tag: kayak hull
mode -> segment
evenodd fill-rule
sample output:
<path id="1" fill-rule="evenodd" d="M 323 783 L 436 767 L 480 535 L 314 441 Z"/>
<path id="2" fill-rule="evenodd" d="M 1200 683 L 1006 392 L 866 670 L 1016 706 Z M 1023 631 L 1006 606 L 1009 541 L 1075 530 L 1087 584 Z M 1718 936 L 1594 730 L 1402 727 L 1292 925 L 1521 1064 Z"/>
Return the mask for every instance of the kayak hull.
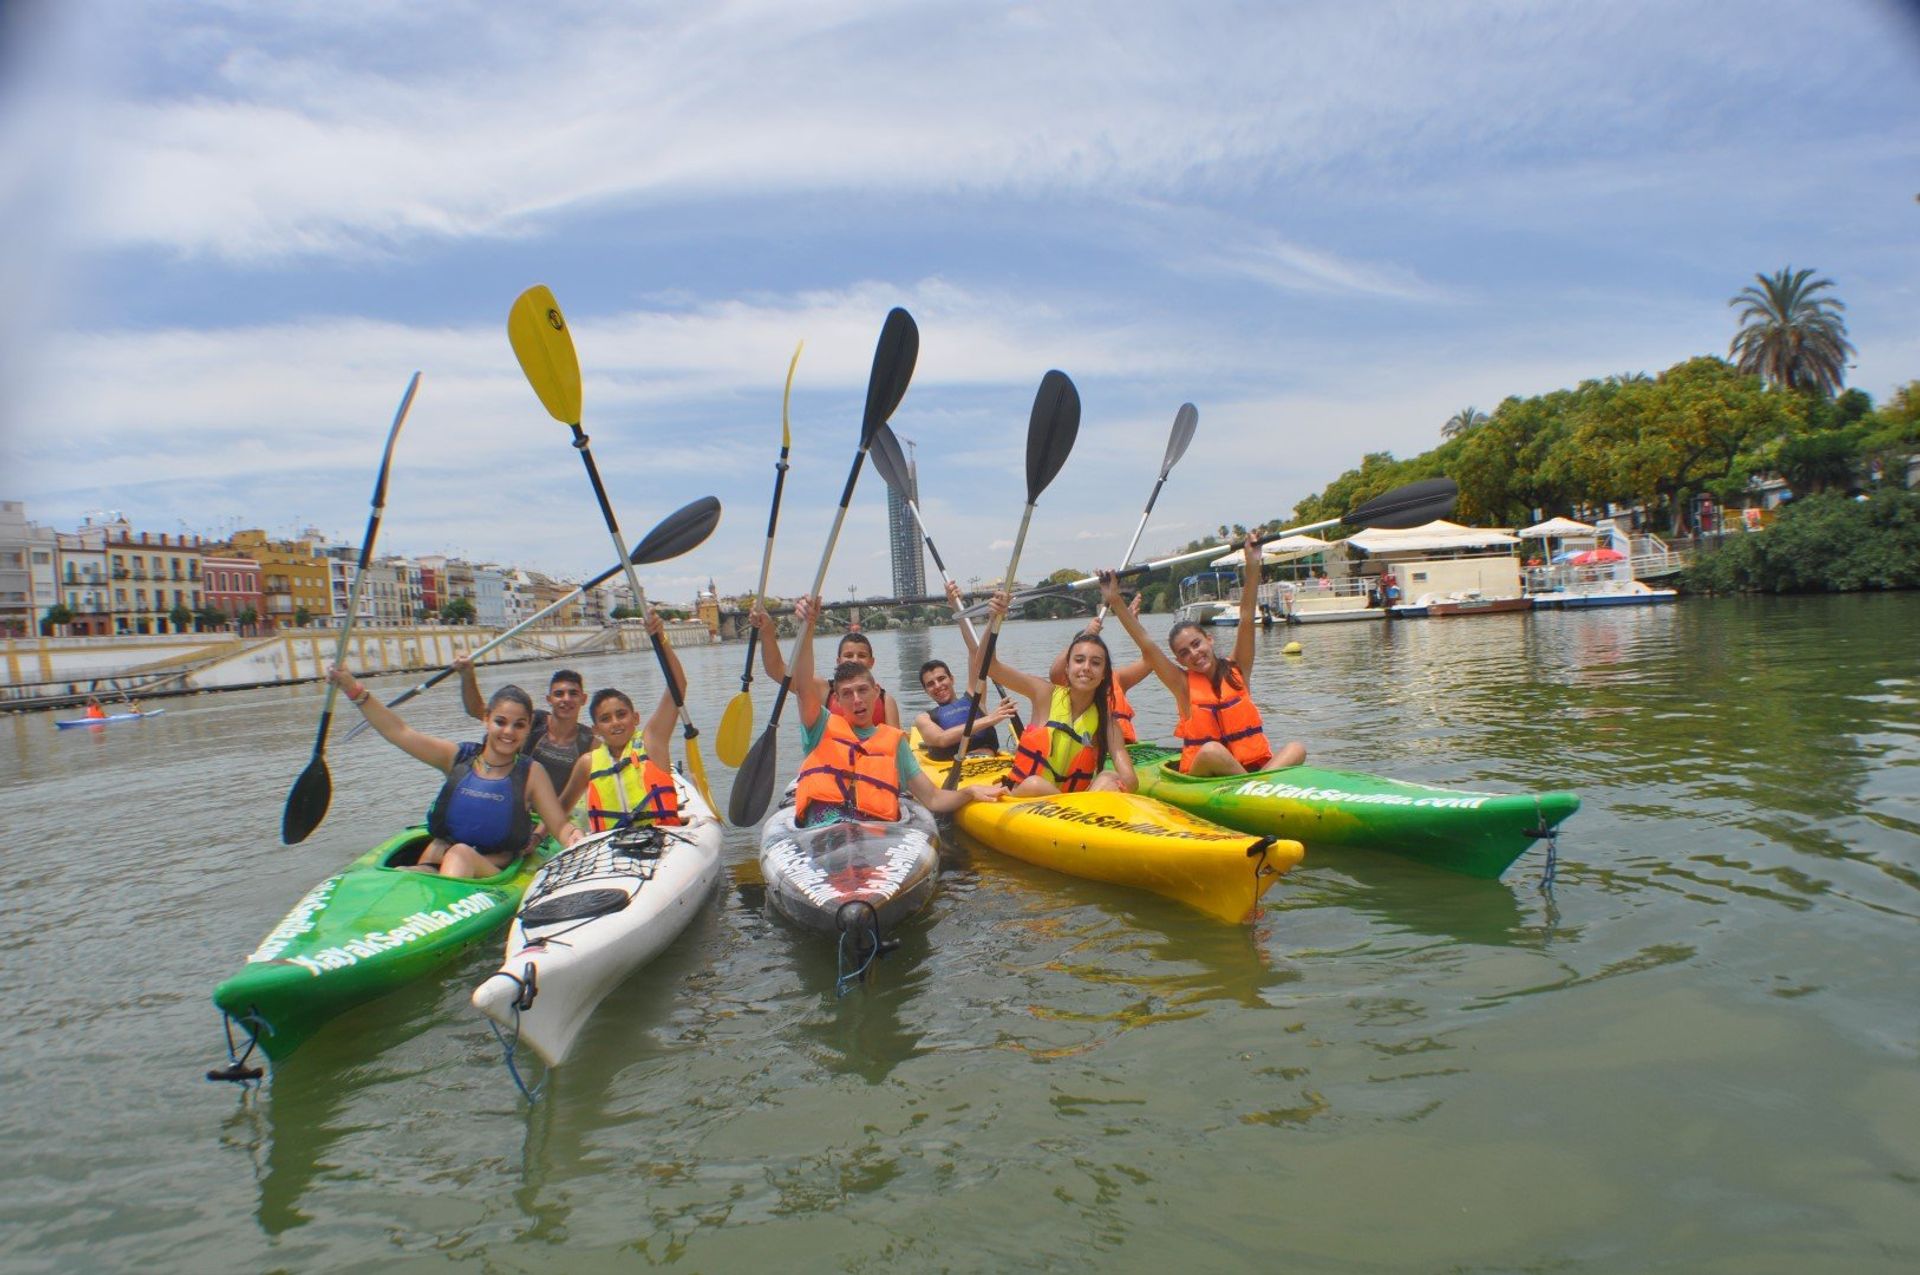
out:
<path id="1" fill-rule="evenodd" d="M 163 714 L 166 710 L 162 708 L 152 710 L 108 715 L 104 717 L 56 720 L 54 724 L 60 729 L 72 729 L 135 721 Z"/>
<path id="2" fill-rule="evenodd" d="M 1225 826 L 1295 839 L 1314 847 L 1360 847 L 1399 853 L 1440 868 L 1495 880 L 1524 852 L 1579 809 L 1580 799 L 1573 793 L 1497 794 L 1438 787 L 1360 773 L 1302 766 L 1234 776 L 1190 777 L 1173 768 L 1179 751 L 1147 743 L 1129 747 L 1143 792 Z"/>
<path id="3" fill-rule="evenodd" d="M 903 799 L 900 821 L 843 821 L 806 828 L 796 827 L 792 802 L 786 801 L 763 824 L 760 863 L 769 908 L 796 925 L 833 935 L 850 926 L 876 926 L 883 935 L 927 905 L 935 889 L 939 863 L 936 825 L 931 814 L 917 803 Z"/>
<path id="4" fill-rule="evenodd" d="M 719 881 L 723 831 L 719 821 L 684 777 L 674 776 L 683 826 L 593 836 L 550 859 L 530 886 L 511 925 L 501 969 L 474 989 L 471 1003 L 493 1021 L 518 1033 L 512 1039 L 529 1047 L 551 1068 L 563 1064 L 584 1026 L 606 995 L 671 944 L 692 921 Z"/>
<path id="5" fill-rule="evenodd" d="M 1255 917 L 1262 894 L 1284 873 L 1300 863 L 1305 851 L 1298 841 L 1239 832 L 1217 825 L 1145 795 L 1111 792 L 1086 792 L 968 804 L 952 817 L 965 833 L 1000 853 L 1064 874 L 1160 893 L 1227 923 L 1243 923 Z M 970 755 L 961 776 L 966 783 L 997 783 L 1012 764 L 1008 754 Z M 922 759 L 922 764 L 938 783 L 949 764 Z"/>
<path id="6" fill-rule="evenodd" d="M 265 937 L 238 972 L 215 987 L 214 1004 L 250 1034 L 270 1060 L 280 1063 L 332 1018 L 430 973 L 505 926 L 545 857 L 558 847 L 551 840 L 495 877 L 462 880 L 392 866 L 413 861 L 431 838 L 423 826 L 402 830 L 311 889 Z"/>

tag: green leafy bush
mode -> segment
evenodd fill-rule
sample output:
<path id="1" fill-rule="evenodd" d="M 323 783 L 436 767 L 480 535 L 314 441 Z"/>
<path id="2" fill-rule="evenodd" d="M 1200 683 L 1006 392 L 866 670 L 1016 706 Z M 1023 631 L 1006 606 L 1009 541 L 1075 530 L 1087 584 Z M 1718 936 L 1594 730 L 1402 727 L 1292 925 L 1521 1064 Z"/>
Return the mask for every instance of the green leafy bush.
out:
<path id="1" fill-rule="evenodd" d="M 1863 501 L 1832 492 L 1803 498 L 1784 509 L 1766 530 L 1729 538 L 1719 550 L 1702 556 L 1685 574 L 1687 588 L 1715 592 L 1836 592 L 1920 587 L 1920 493 L 1894 489 L 1880 491 Z"/>

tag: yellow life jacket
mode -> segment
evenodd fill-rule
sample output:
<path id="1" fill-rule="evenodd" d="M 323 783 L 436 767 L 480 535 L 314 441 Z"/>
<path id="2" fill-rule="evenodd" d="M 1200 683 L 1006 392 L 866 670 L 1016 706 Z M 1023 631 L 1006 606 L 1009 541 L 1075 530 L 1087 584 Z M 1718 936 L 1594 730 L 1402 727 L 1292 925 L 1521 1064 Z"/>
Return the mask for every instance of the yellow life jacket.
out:
<path id="1" fill-rule="evenodd" d="M 617 761 L 604 741 L 595 746 L 589 761 L 590 780 L 585 799 L 588 831 L 596 833 L 626 826 L 678 825 L 677 792 L 671 775 L 648 758 L 637 734 Z"/>

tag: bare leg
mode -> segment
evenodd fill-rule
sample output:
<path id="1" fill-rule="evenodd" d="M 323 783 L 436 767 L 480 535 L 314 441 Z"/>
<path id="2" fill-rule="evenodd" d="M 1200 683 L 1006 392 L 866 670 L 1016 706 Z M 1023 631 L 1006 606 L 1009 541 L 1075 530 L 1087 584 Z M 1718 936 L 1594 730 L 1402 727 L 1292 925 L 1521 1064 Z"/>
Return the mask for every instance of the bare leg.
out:
<path id="1" fill-rule="evenodd" d="M 1020 797 L 1044 795 L 1057 795 L 1060 790 L 1053 782 L 1043 776 L 1034 775 L 1026 778 L 1010 790 L 1010 796 Z"/>
<path id="2" fill-rule="evenodd" d="M 505 865 L 496 863 L 467 844 L 459 843 L 448 848 L 439 868 L 441 876 L 460 878 L 481 878 L 494 876 L 503 870 Z"/>
<path id="3" fill-rule="evenodd" d="M 1196 776 L 1219 776 L 1245 774 L 1245 769 L 1225 745 L 1217 741 L 1209 741 L 1202 745 L 1186 773 Z"/>
<path id="4" fill-rule="evenodd" d="M 1289 741 L 1271 760 L 1267 769 L 1277 769 L 1301 765 L 1306 761 L 1307 753 L 1304 744 L 1298 741 Z"/>
<path id="5" fill-rule="evenodd" d="M 1090 785 L 1090 791 L 1103 792 L 1128 792 L 1132 790 L 1122 783 L 1118 774 L 1112 771 L 1103 771 L 1094 777 Z"/>

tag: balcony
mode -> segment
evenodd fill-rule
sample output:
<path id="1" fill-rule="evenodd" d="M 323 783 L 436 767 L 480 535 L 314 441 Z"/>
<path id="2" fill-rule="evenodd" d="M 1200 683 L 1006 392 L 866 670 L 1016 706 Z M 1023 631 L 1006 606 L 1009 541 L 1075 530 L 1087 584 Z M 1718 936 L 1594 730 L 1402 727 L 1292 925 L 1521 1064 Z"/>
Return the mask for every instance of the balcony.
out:
<path id="1" fill-rule="evenodd" d="M 127 579 L 129 574 L 127 569 L 123 567 L 116 567 L 112 569 L 112 579 L 121 580 Z"/>

